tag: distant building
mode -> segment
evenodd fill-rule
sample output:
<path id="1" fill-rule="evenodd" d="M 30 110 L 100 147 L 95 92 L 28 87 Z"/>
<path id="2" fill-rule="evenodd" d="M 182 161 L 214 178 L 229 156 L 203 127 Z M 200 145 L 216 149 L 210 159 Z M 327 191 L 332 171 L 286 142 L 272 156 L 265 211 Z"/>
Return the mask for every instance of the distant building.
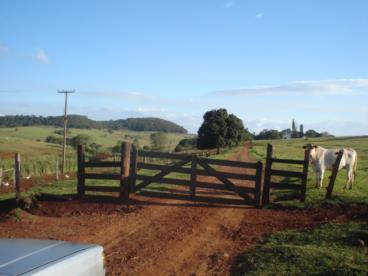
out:
<path id="1" fill-rule="evenodd" d="M 290 128 L 286 129 L 281 131 L 281 135 L 282 139 L 291 139 L 292 135 L 292 132 Z"/>

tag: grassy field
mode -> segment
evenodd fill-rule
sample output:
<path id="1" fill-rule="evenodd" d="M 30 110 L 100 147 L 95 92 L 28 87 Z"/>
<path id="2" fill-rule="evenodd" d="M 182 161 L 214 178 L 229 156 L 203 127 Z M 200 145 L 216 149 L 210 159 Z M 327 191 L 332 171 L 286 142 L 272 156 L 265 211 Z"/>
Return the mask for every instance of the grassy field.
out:
<path id="1" fill-rule="evenodd" d="M 304 159 L 304 151 L 301 147 L 308 143 L 316 144 L 328 148 L 350 147 L 356 150 L 358 155 L 358 163 L 356 180 L 352 190 L 347 190 L 343 189 L 346 181 L 346 170 L 341 170 L 338 174 L 333 193 L 333 201 L 338 202 L 359 202 L 368 203 L 368 137 L 343 137 L 339 138 L 331 138 L 299 139 L 263 141 L 254 141 L 251 151 L 251 155 L 258 160 L 265 161 L 267 143 L 273 144 L 275 148 L 274 152 L 274 156 L 281 158 L 300 159 Z M 310 165 L 308 174 L 307 195 L 306 204 L 320 202 L 324 199 L 331 171 L 326 171 L 322 189 L 315 188 L 315 175 Z M 283 198 L 287 192 L 273 191 L 272 194 L 275 198 Z M 282 164 L 277 164 L 280 168 L 296 170 L 297 166 L 286 166 Z M 289 204 L 298 204 L 298 202 L 290 201 Z"/>
<path id="2" fill-rule="evenodd" d="M 58 136 L 54 131 L 62 129 L 51 127 L 35 127 L 0 128 L 0 167 L 5 169 L 13 167 L 14 152 L 20 152 L 22 161 L 22 172 L 23 176 L 30 175 L 43 175 L 54 174 L 56 171 L 56 160 L 60 159 L 61 151 L 61 145 L 51 144 L 45 142 L 46 137 L 51 135 Z M 127 141 L 129 142 L 138 141 L 139 147 L 150 146 L 150 136 L 152 132 L 138 132 L 126 130 L 122 130 L 110 132 L 106 130 L 88 129 L 70 129 L 69 138 L 81 134 L 85 134 L 91 137 L 92 141 L 102 146 L 102 151 L 107 151 L 113 146 L 122 141 Z M 71 147 L 67 147 L 67 154 L 66 171 L 76 171 L 76 153 Z M 191 135 L 170 133 L 168 135 L 167 151 L 172 151 L 180 140 Z"/>
<path id="3" fill-rule="evenodd" d="M 368 275 L 368 254 L 367 250 L 368 236 L 368 226 L 367 222 L 358 221 L 349 223 L 328 223 L 313 229 L 302 231 L 295 230 L 291 231 L 282 231 L 268 236 L 255 248 L 240 255 L 234 265 L 234 275 Z M 336 208 L 340 205 L 347 206 L 353 210 L 357 204 L 367 209 L 368 203 L 368 137 L 343 137 L 339 138 L 327 138 L 260 141 L 254 141 L 251 151 L 252 157 L 265 162 L 267 142 L 275 146 L 274 156 L 281 158 L 296 159 L 303 159 L 304 153 L 302 146 L 308 143 L 313 143 L 328 148 L 353 147 L 358 153 L 358 165 L 356 182 L 352 190 L 343 189 L 346 179 L 346 171 L 340 171 L 336 181 L 332 200 L 325 200 L 326 188 L 330 172 L 325 173 L 324 185 L 322 189 L 315 188 L 315 176 L 310 166 L 308 175 L 307 196 L 305 205 L 296 200 L 287 200 L 291 192 L 279 191 L 272 191 L 271 195 L 276 202 L 267 207 L 281 208 L 285 207 L 310 208 Z M 297 166 L 287 166 L 279 164 L 277 168 L 296 170 Z"/>
<path id="4" fill-rule="evenodd" d="M 368 241 L 368 223 L 347 223 L 345 224 L 326 224 L 316 228 L 304 231 L 284 231 L 266 237 L 262 243 L 255 248 L 246 252 L 240 256 L 234 266 L 237 271 L 234 275 L 368 275 L 368 262 L 367 249 L 365 245 Z"/>

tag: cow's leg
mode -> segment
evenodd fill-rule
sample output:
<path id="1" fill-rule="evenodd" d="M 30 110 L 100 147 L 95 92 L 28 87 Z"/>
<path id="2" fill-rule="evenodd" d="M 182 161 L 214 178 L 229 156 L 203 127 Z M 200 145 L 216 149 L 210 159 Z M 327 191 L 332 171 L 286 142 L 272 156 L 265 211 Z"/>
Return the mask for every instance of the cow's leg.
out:
<path id="1" fill-rule="evenodd" d="M 349 167 L 348 166 L 347 175 L 347 179 L 346 188 L 351 189 L 352 189 L 354 180 L 354 175 L 353 168 Z"/>
<path id="2" fill-rule="evenodd" d="M 322 188 L 324 174 L 324 170 L 321 169 L 319 173 L 320 177 L 319 175 L 319 186 L 317 187 Z"/>

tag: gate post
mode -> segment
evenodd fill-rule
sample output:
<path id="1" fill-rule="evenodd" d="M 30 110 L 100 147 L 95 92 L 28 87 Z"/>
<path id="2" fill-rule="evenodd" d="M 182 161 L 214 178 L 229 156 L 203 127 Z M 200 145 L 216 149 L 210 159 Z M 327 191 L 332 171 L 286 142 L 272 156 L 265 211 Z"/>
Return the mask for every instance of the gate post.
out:
<path id="1" fill-rule="evenodd" d="M 129 181 L 130 189 L 130 193 L 135 193 L 136 189 L 136 181 L 137 169 L 138 155 L 138 151 L 136 147 L 136 146 L 133 145 L 132 150 L 132 156 L 130 172 Z"/>
<path id="2" fill-rule="evenodd" d="M 191 172 L 190 183 L 190 196 L 192 200 L 195 195 L 196 184 L 197 170 L 197 157 L 194 153 L 192 156 Z"/>
<path id="3" fill-rule="evenodd" d="M 121 148 L 121 158 L 120 179 L 120 198 L 123 200 L 128 200 L 129 198 L 129 194 L 130 190 L 129 183 L 130 162 L 130 158 L 131 144 L 127 142 L 123 142 Z"/>
<path id="4" fill-rule="evenodd" d="M 85 183 L 85 169 L 84 165 L 85 159 L 84 145 L 78 145 L 78 157 L 77 155 L 78 163 L 78 170 L 77 174 L 78 180 L 77 185 L 78 197 L 81 198 L 84 196 L 85 192 L 85 187 L 84 189 Z"/>
<path id="5" fill-rule="evenodd" d="M 273 152 L 273 145 L 269 144 L 267 144 L 267 152 L 265 168 L 264 184 L 263 195 L 263 205 L 268 204 L 269 204 L 270 198 L 269 193 L 270 195 L 270 181 L 271 177 L 270 173 L 272 164 Z"/>
<path id="6" fill-rule="evenodd" d="M 262 169 L 263 165 L 261 161 L 258 161 L 257 164 L 256 172 L 255 191 L 254 198 L 255 196 L 255 204 L 257 207 L 261 207 L 262 205 Z"/>

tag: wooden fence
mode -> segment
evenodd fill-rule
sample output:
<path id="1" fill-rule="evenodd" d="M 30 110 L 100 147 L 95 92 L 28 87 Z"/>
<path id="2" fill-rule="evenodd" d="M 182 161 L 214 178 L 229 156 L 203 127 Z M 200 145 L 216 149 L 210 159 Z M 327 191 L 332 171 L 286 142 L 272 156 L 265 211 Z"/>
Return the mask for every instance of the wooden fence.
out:
<path id="1" fill-rule="evenodd" d="M 133 146 L 132 150 L 129 143 L 122 143 L 121 161 L 112 161 L 86 162 L 84 158 L 84 150 L 83 146 L 78 146 L 78 192 L 79 196 L 83 196 L 86 191 L 109 192 L 119 192 L 122 199 L 128 199 L 130 193 L 134 193 L 143 189 L 153 183 L 161 183 L 171 185 L 184 186 L 188 188 L 190 199 L 196 198 L 196 189 L 200 188 L 205 189 L 229 190 L 243 198 L 243 203 L 257 206 L 261 206 L 262 174 L 262 162 L 245 162 L 205 158 L 192 154 L 180 154 L 145 151 L 137 151 Z M 120 187 L 108 186 L 99 186 L 85 185 L 85 179 L 93 179 L 120 180 Z M 85 168 L 100 168 L 102 167 L 120 168 L 120 173 L 112 174 L 106 174 L 86 173 Z M 245 171 L 241 173 L 234 173 L 218 171 L 215 166 L 237 167 L 239 168 L 252 170 L 251 174 Z M 246 180 L 253 183 L 252 187 L 242 187 L 233 182 L 234 178 L 236 180 Z M 220 184 L 198 180 L 198 176 L 210 176 L 216 178 Z M 162 164 L 166 162 L 149 163 L 140 161 L 140 159 L 147 160 L 152 159 L 171 160 L 170 164 Z M 170 173 L 178 173 L 187 175 L 186 180 L 182 177 L 170 177 Z M 157 171 L 154 175 L 143 174 L 140 169 Z"/>
<path id="2" fill-rule="evenodd" d="M 14 168 L 3 170 L 4 169 L 0 169 L 0 186 L 1 186 L 3 181 L 4 173 L 11 172 L 13 173 L 13 183 L 15 192 L 16 200 L 17 201 L 19 201 L 21 197 L 20 188 L 20 180 L 21 160 L 20 155 L 19 153 L 15 153 L 14 158 Z"/>
<path id="3" fill-rule="evenodd" d="M 274 148 L 271 144 L 267 144 L 267 155 L 266 160 L 264 181 L 263 198 L 263 204 L 269 204 L 270 200 L 270 189 L 287 189 L 300 191 L 300 199 L 303 203 L 305 201 L 306 193 L 306 188 L 308 171 L 309 161 L 309 150 L 307 149 L 305 150 L 304 159 L 302 160 L 285 159 L 275 158 L 273 155 Z M 290 164 L 303 166 L 301 173 L 297 171 L 283 170 L 273 169 L 272 166 L 275 163 Z M 301 180 L 299 184 L 291 183 L 277 182 L 273 181 L 272 176 L 277 176 L 297 178 Z"/>

